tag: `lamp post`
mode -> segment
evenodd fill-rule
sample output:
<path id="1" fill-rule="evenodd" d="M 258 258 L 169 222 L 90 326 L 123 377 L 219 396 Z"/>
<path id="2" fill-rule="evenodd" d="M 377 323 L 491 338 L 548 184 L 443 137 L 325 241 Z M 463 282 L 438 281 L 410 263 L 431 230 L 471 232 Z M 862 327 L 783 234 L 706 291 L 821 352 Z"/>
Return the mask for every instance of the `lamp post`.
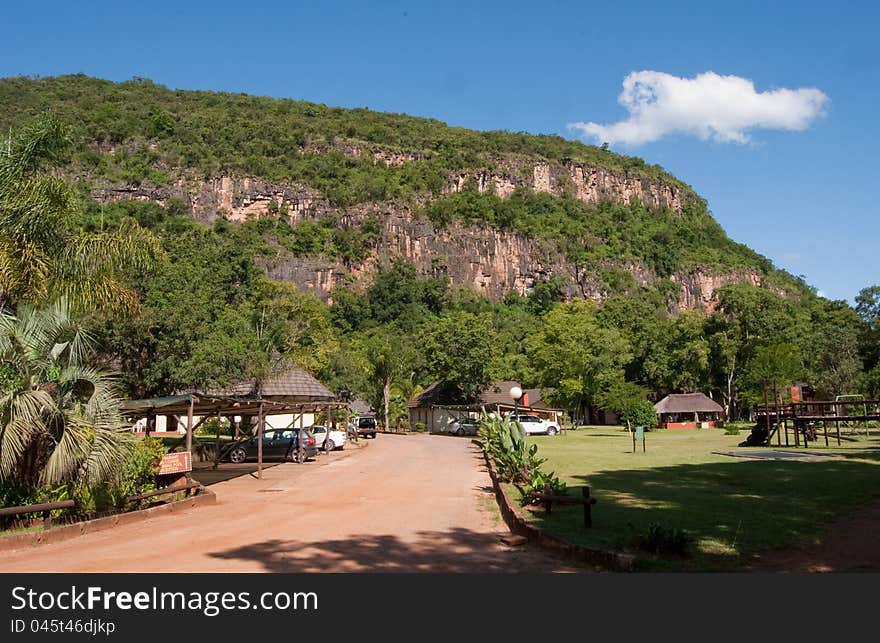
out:
<path id="1" fill-rule="evenodd" d="M 523 394 L 522 390 L 519 386 L 515 386 L 510 389 L 509 393 L 514 402 L 514 421 L 518 422 L 518 401 L 522 398 Z"/>

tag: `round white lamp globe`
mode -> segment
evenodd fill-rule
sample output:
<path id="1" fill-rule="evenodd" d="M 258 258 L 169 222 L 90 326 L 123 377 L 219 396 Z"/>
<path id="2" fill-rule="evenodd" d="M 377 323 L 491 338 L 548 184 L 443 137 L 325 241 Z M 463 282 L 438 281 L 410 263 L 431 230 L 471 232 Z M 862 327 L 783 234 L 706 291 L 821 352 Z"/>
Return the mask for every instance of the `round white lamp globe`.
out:
<path id="1" fill-rule="evenodd" d="M 515 386 L 510 389 L 510 395 L 512 399 L 517 400 L 523 396 L 523 392 L 521 388 L 517 386 Z"/>

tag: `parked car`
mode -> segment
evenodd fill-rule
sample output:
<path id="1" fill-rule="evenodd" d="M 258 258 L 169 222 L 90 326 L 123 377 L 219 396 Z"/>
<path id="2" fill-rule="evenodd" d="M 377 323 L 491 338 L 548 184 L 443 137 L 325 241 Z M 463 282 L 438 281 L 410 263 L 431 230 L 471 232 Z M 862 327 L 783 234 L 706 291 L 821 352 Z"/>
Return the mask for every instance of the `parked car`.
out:
<path id="1" fill-rule="evenodd" d="M 523 415 L 525 414 L 515 415 L 511 414 L 507 416 L 508 421 L 517 421 L 523 428 L 527 434 L 544 434 L 552 436 L 559 432 L 559 424 L 533 415 Z"/>
<path id="2" fill-rule="evenodd" d="M 346 433 L 338 430 L 329 430 L 329 442 L 327 446 L 328 450 L 342 449 L 347 441 Z M 314 425 L 308 429 L 314 436 L 316 441 L 316 445 L 319 450 L 323 450 L 325 445 L 325 439 L 328 439 L 328 432 L 325 426 L 319 425 Z"/>
<path id="3" fill-rule="evenodd" d="M 351 420 L 351 427 L 356 430 L 359 436 L 374 438 L 376 437 L 376 428 L 377 426 L 375 418 L 371 416 L 362 416 Z"/>
<path id="4" fill-rule="evenodd" d="M 269 430 L 263 432 L 263 460 L 280 459 L 287 460 L 296 458 L 298 449 L 297 429 L 284 429 L 282 430 Z M 221 452 L 219 460 L 223 462 L 241 463 L 258 457 L 258 448 L 257 435 L 249 438 L 245 438 L 226 446 Z M 308 430 L 304 430 L 303 448 L 305 459 L 316 456 L 318 451 L 315 437 Z"/>
<path id="5" fill-rule="evenodd" d="M 479 421 L 474 419 L 464 418 L 455 421 L 450 425 L 449 432 L 457 436 L 476 435 L 479 429 Z"/>

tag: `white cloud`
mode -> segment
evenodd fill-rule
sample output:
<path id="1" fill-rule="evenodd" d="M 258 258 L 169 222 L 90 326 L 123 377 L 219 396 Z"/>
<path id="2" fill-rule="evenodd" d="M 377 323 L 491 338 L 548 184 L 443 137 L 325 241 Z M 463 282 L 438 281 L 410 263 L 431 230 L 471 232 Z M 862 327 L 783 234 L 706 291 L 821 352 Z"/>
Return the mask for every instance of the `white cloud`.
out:
<path id="1" fill-rule="evenodd" d="M 749 141 L 748 131 L 753 128 L 804 130 L 818 117 L 823 115 L 829 100 L 828 96 L 816 88 L 778 89 L 758 93 L 750 79 L 734 76 L 722 76 L 710 71 L 691 78 L 682 78 L 656 71 L 631 72 L 623 81 L 623 90 L 617 100 L 630 114 L 626 120 L 604 125 L 591 122 L 569 123 L 569 128 L 599 142 L 618 143 L 633 145 L 654 141 L 669 133 L 681 132 L 720 142 L 745 143 Z"/>

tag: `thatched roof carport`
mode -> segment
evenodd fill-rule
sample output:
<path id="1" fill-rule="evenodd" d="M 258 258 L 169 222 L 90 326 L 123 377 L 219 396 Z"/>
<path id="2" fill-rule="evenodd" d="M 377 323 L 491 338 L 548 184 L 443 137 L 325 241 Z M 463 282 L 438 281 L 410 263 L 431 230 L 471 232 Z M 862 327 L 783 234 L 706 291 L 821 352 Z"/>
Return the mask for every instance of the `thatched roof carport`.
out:
<path id="1" fill-rule="evenodd" d="M 120 404 L 123 416 L 130 418 L 148 418 L 159 414 L 186 416 L 186 451 L 191 453 L 193 431 L 199 425 L 194 423 L 194 416 L 202 416 L 199 424 L 210 416 L 256 416 L 259 436 L 265 429 L 265 415 L 273 414 L 316 412 L 335 408 L 346 409 L 348 404 L 336 400 L 334 394 L 324 385 L 305 371 L 293 365 L 288 366 L 263 382 L 261 387 L 255 380 L 246 380 L 233 384 L 226 388 L 206 391 L 187 391 L 171 396 L 125 401 Z M 258 444 L 258 477 L 262 478 L 262 440 Z M 219 449 L 219 422 L 216 436 Z"/>

